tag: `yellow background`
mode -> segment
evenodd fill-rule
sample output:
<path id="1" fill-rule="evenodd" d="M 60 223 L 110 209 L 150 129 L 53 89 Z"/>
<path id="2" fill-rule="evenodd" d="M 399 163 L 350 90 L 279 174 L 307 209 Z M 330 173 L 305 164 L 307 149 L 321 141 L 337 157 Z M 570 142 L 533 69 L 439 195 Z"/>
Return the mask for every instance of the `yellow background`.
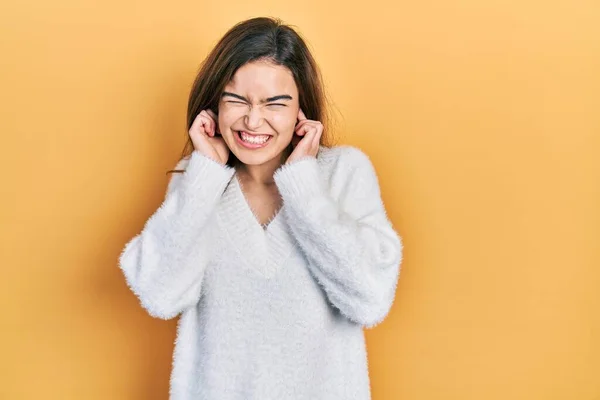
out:
<path id="1" fill-rule="evenodd" d="M 600 399 L 600 4 L 596 1 L 479 0 L 378 2 L 308 1 L 139 1 L 11 0 L 0 5 L 0 167 L 2 174 L 0 205 L 0 399 L 164 399 L 167 395 L 175 323 L 150 319 L 128 289 L 115 262 L 122 248 L 162 201 L 166 180 L 165 171 L 175 164 L 184 143 L 187 94 L 201 59 L 231 25 L 250 16 L 275 15 L 299 27 L 312 46 L 337 110 L 339 142 L 357 145 L 370 155 L 378 171 L 389 215 L 405 239 L 405 260 L 394 308 L 385 323 L 367 333 L 374 400 Z"/>

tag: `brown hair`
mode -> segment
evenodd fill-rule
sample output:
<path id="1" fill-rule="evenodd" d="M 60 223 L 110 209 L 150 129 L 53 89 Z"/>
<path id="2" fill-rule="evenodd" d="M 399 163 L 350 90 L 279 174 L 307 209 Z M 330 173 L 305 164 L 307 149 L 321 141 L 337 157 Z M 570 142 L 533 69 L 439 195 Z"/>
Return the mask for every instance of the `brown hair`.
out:
<path id="1" fill-rule="evenodd" d="M 203 110 L 210 109 L 217 115 L 219 101 L 225 86 L 229 83 L 238 69 L 250 61 L 266 60 L 288 68 L 292 73 L 299 92 L 299 104 L 308 119 L 320 121 L 324 126 L 321 145 L 330 146 L 329 117 L 325 106 L 326 98 L 320 71 L 305 42 L 298 32 L 291 27 L 274 18 L 260 17 L 240 22 L 230 29 L 220 40 L 203 62 L 192 86 L 188 102 L 187 119 L 188 132 L 197 115 Z M 187 140 L 180 158 L 187 158 L 194 151 L 193 142 L 186 131 Z M 232 165 L 238 160 L 231 153 L 227 164 Z M 184 172 L 181 170 L 172 170 L 168 172 Z"/>

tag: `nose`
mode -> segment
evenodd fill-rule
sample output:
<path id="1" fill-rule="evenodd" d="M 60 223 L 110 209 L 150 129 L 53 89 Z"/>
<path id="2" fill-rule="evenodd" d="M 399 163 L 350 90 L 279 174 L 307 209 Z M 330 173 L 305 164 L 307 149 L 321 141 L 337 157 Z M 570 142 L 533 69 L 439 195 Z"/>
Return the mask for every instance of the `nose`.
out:
<path id="1" fill-rule="evenodd" d="M 249 110 L 246 115 L 244 121 L 249 130 L 256 131 L 261 126 L 263 122 L 263 118 L 260 111 L 258 107 L 249 107 Z"/>

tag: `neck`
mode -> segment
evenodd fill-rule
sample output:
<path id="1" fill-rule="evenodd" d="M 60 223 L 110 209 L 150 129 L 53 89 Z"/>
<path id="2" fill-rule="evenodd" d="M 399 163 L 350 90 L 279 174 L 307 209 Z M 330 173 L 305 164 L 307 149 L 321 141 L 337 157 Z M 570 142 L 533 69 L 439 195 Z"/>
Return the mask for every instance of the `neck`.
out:
<path id="1" fill-rule="evenodd" d="M 248 165 L 241 163 L 236 167 L 236 171 L 242 180 L 248 183 L 255 184 L 265 185 L 269 186 L 274 184 L 274 179 L 273 177 L 276 170 L 284 163 L 287 156 L 285 150 L 281 155 L 260 165 Z"/>

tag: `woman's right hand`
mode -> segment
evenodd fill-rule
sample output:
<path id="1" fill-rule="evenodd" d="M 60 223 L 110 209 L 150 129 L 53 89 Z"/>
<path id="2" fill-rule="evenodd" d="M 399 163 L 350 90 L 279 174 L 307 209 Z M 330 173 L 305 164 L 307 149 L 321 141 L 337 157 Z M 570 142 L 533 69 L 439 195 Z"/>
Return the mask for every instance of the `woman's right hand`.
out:
<path id="1" fill-rule="evenodd" d="M 223 139 L 218 132 L 216 121 L 218 117 L 210 110 L 203 110 L 196 117 L 189 131 L 189 135 L 192 141 L 195 150 L 221 164 L 225 165 L 229 157 L 229 149 Z"/>

